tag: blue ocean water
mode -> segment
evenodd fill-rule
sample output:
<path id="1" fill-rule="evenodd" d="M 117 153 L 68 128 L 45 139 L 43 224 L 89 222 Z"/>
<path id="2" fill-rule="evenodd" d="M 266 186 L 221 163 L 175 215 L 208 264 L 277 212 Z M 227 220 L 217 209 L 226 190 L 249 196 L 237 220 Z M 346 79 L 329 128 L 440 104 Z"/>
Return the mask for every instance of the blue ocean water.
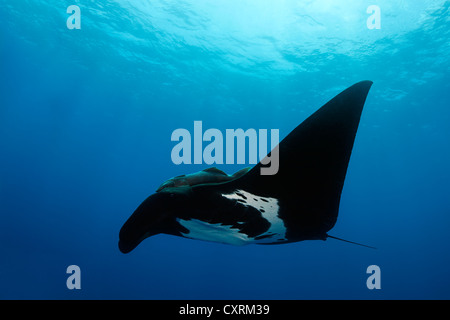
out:
<path id="1" fill-rule="evenodd" d="M 450 299 L 450 199 L 449 195 L 450 165 L 449 1 L 362 1 L 178 0 L 172 1 L 0 0 L 0 299 Z M 378 247 L 376 251 L 331 239 L 274 246 L 232 246 L 160 235 L 147 239 L 130 254 L 121 254 L 117 246 L 119 229 L 139 204 L 167 178 L 204 169 L 207 165 L 173 165 L 171 133 L 178 128 L 192 130 L 194 120 L 202 120 L 204 128 L 278 128 L 280 139 L 341 90 L 363 79 L 375 82 L 367 99 L 345 181 L 338 221 L 329 234 Z M 81 290 L 69 290 L 66 285 L 68 265 L 79 265 L 81 272 Z M 381 267 L 381 289 L 368 290 L 366 268 L 372 264 Z M 81 11 L 81 29 L 67 29 L 68 6 L 77 4 Z M 380 29 L 370 29 L 367 25 L 369 5 L 380 7 Z M 217 165 L 229 174 L 243 167 L 238 165 Z"/>

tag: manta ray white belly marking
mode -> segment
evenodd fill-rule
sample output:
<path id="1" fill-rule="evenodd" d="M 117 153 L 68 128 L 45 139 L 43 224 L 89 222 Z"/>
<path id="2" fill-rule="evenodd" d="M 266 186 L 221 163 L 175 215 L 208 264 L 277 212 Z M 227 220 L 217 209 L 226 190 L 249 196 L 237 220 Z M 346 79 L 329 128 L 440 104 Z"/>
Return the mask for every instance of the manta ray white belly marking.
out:
<path id="1" fill-rule="evenodd" d="M 203 221 L 196 219 L 187 220 L 177 219 L 178 222 L 184 227 L 189 230 L 189 233 L 181 233 L 186 237 L 194 239 L 208 241 L 217 242 L 234 245 L 244 245 L 250 243 L 253 239 L 248 237 L 245 233 L 241 233 L 240 230 L 229 225 L 225 225 L 218 223 L 213 224 Z"/>
<path id="2" fill-rule="evenodd" d="M 269 229 L 265 232 L 254 237 L 250 237 L 239 229 L 239 227 L 234 227 L 230 225 L 226 225 L 219 223 L 209 223 L 201 220 L 195 219 L 188 220 L 176 219 L 182 226 L 189 230 L 189 233 L 181 233 L 186 237 L 194 239 L 224 243 L 234 245 L 243 245 L 253 243 L 275 243 L 285 241 L 286 229 L 283 222 L 278 216 L 279 207 L 277 198 L 261 197 L 242 190 L 236 190 L 230 194 L 223 194 L 222 196 L 232 200 L 237 200 L 238 203 L 244 206 L 253 207 L 261 213 L 262 218 L 266 219 L 270 224 Z M 246 222 L 237 221 L 236 224 L 243 224 Z"/>
<path id="3" fill-rule="evenodd" d="M 241 205 L 252 207 L 261 212 L 262 217 L 270 223 L 269 229 L 264 233 L 256 237 L 252 242 L 263 243 L 267 243 L 280 242 L 285 240 L 286 229 L 283 220 L 279 218 L 278 214 L 279 210 L 278 200 L 274 198 L 257 196 L 243 190 L 236 190 L 230 194 L 223 194 L 224 197 L 237 200 Z"/>

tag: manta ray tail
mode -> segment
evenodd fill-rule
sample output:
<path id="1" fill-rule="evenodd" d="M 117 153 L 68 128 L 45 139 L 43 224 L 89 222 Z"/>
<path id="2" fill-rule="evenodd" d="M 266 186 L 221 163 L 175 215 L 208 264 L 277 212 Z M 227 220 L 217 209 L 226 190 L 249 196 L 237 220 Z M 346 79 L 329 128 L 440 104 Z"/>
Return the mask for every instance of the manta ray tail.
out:
<path id="1" fill-rule="evenodd" d="M 345 242 L 354 244 L 365 247 L 373 249 L 377 249 L 378 248 L 367 245 L 351 241 L 340 238 L 333 236 L 327 235 L 328 238 L 331 238 Z"/>

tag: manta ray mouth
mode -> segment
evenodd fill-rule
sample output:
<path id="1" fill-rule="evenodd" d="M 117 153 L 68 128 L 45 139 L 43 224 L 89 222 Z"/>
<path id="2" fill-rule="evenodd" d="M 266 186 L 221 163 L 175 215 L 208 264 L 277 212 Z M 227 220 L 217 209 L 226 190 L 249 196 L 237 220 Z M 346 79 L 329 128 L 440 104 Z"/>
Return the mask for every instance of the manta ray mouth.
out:
<path id="1" fill-rule="evenodd" d="M 119 250 L 123 253 L 128 253 L 132 251 L 137 245 L 132 246 L 132 245 L 127 244 L 120 240 L 119 239 L 118 247 L 119 245 Z"/>
<path id="2" fill-rule="evenodd" d="M 118 244 L 119 250 L 123 253 L 128 253 L 135 249 L 142 241 L 151 236 L 154 235 L 158 234 L 158 232 L 154 233 L 147 232 L 137 239 L 132 241 L 127 241 L 123 239 L 120 238 Z"/>
<path id="3" fill-rule="evenodd" d="M 142 236 L 136 239 L 133 239 L 125 240 L 126 238 L 121 234 L 119 238 L 118 246 L 120 251 L 123 253 L 128 253 L 135 249 L 147 236 Z"/>

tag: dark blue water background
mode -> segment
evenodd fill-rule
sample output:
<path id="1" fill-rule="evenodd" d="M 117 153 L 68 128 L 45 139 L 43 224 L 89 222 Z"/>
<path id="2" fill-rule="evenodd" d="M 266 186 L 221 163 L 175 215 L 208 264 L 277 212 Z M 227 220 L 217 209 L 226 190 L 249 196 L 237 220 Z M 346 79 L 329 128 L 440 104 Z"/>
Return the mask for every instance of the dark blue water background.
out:
<path id="1" fill-rule="evenodd" d="M 386 299 L 450 299 L 450 200 L 449 193 L 450 169 L 449 1 L 249 1 L 74 1 L 0 0 L 0 299 Z M 202 120 L 204 128 L 280 129 L 280 139 L 329 99 L 352 84 L 365 79 L 374 81 L 363 113 L 343 191 L 338 222 L 329 234 L 378 247 L 373 250 L 333 240 L 303 242 L 278 246 L 230 246 L 162 235 L 147 239 L 133 252 L 124 256 L 117 247 L 119 229 L 140 202 L 169 177 L 205 169 L 206 165 L 174 165 L 171 161 L 171 132 L 179 127 L 193 131 L 193 120 Z M 81 290 L 66 289 L 66 267 L 75 264 L 81 268 Z M 81 8 L 81 30 L 68 30 L 66 8 L 74 3 Z M 381 268 L 381 290 L 368 290 L 366 268 L 373 263 Z M 381 29 L 368 29 L 366 8 L 374 3 L 381 8 Z M 218 167 L 230 174 L 243 166 L 223 165 Z"/>

